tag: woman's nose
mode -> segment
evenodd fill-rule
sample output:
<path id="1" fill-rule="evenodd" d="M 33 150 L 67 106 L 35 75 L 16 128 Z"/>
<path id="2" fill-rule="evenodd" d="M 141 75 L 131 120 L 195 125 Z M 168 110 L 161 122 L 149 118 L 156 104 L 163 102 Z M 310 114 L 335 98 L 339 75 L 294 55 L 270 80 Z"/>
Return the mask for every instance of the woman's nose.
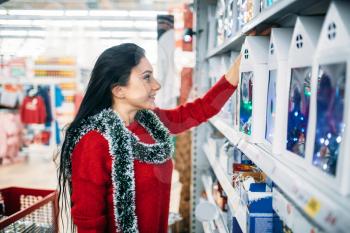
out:
<path id="1" fill-rule="evenodd" d="M 161 85 L 155 78 L 153 84 L 153 89 L 155 90 L 159 90 L 161 87 Z"/>

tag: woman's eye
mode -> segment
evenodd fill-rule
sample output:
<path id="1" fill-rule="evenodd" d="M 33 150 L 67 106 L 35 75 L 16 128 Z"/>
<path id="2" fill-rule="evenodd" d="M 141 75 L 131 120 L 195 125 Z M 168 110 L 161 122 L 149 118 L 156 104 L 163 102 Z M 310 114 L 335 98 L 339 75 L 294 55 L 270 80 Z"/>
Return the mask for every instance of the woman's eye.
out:
<path id="1" fill-rule="evenodd" d="M 144 77 L 145 80 L 150 80 L 151 78 L 151 76 L 149 75 L 147 75 L 145 76 Z"/>

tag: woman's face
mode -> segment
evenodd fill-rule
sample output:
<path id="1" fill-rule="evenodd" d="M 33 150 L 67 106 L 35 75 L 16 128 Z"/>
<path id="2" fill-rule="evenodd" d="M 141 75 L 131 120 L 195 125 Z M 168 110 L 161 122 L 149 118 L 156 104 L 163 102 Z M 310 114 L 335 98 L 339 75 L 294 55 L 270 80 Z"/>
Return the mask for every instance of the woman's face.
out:
<path id="1" fill-rule="evenodd" d="M 124 103 L 127 104 L 134 109 L 140 110 L 141 109 L 154 109 L 156 106 L 155 101 L 155 97 L 156 93 L 161 87 L 158 81 L 154 78 L 152 65 L 150 63 L 147 58 L 143 57 L 138 65 L 132 69 L 130 76 L 129 82 L 128 82 L 127 86 L 123 87 L 124 99 Z"/>

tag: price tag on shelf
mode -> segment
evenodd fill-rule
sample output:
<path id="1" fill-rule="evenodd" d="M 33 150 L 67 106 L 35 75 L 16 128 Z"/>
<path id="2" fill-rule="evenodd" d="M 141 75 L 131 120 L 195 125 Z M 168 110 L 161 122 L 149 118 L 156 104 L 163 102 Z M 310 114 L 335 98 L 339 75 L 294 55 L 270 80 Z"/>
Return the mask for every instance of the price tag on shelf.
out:
<path id="1" fill-rule="evenodd" d="M 321 208 L 321 204 L 316 198 L 312 197 L 311 197 L 306 204 L 304 208 L 305 213 L 307 213 L 310 217 L 315 218 L 316 215 L 320 212 Z"/>

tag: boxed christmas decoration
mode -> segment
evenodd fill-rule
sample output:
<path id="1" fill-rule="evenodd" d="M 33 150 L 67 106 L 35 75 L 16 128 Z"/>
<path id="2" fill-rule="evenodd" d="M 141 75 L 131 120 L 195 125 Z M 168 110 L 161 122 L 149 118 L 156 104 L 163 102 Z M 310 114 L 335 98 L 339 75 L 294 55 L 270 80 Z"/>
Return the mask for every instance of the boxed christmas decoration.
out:
<path id="1" fill-rule="evenodd" d="M 216 24 L 217 31 L 216 34 L 216 41 L 215 45 L 218 46 L 222 44 L 224 42 L 225 38 L 224 32 L 224 27 L 225 13 L 226 5 L 225 0 L 218 0 L 217 3 L 215 19 L 217 23 Z"/>
<path id="2" fill-rule="evenodd" d="M 346 195 L 350 195 L 350 179 L 349 175 L 350 161 L 350 145 L 349 140 L 350 108 L 350 77 L 349 73 L 350 67 L 350 50 L 349 46 L 350 38 L 350 3 L 343 1 L 334 1 L 330 6 L 324 22 L 315 55 L 312 82 L 312 93 L 307 145 L 308 169 L 316 178 L 337 190 L 342 194 Z"/>
<path id="3" fill-rule="evenodd" d="M 311 76 L 313 57 L 321 29 L 323 18 L 321 17 L 298 17 L 295 25 L 289 51 L 288 66 L 285 80 L 287 87 L 285 88 L 287 97 L 284 97 L 285 103 L 281 103 L 278 107 L 285 114 L 284 119 L 280 125 L 281 135 L 282 135 L 279 146 L 283 149 L 282 153 L 285 160 L 289 161 L 296 164 L 301 167 L 305 166 L 305 142 L 307 138 L 307 127 L 309 115 L 309 110 L 311 90 Z"/>
<path id="4" fill-rule="evenodd" d="M 241 198 L 243 205 L 247 206 L 247 213 L 246 218 L 247 228 L 247 232 L 252 233 L 263 233 L 282 232 L 282 224 L 279 218 L 272 208 L 272 193 L 270 187 L 265 184 L 267 183 L 256 183 L 252 180 L 248 179 L 241 184 Z"/>
<path id="5" fill-rule="evenodd" d="M 248 23 L 255 17 L 260 13 L 260 0 L 240 0 L 235 2 L 237 2 L 237 12 L 238 28 L 241 29 L 244 25 Z"/>
<path id="6" fill-rule="evenodd" d="M 267 95 L 266 119 L 264 138 L 264 146 L 275 154 L 280 154 L 283 148 L 281 148 L 280 143 L 278 143 L 283 136 L 279 128 L 286 116 L 281 108 L 286 101 L 284 101 L 287 92 L 285 79 L 287 71 L 288 61 L 288 55 L 290 43 L 292 37 L 293 29 L 291 28 L 273 28 L 271 32 L 268 60 L 268 75 L 269 75 Z"/>
<path id="7" fill-rule="evenodd" d="M 263 36 L 247 36 L 241 50 L 242 56 L 240 70 L 240 81 L 238 89 L 239 93 L 239 130 L 244 138 L 253 143 L 262 143 L 264 139 L 265 123 L 265 119 L 261 116 L 266 116 L 266 100 L 268 79 L 267 64 L 268 55 L 269 37 Z"/>
<path id="8" fill-rule="evenodd" d="M 262 0 L 261 3 L 263 9 L 264 9 L 268 8 L 272 6 L 278 1 L 280 0 Z"/>
<path id="9" fill-rule="evenodd" d="M 227 3 L 226 9 L 225 28 L 225 37 L 228 38 L 229 38 L 235 35 L 235 34 L 238 30 L 238 26 L 237 17 L 238 13 L 237 8 L 237 1 L 235 0 L 228 0 Z"/>

